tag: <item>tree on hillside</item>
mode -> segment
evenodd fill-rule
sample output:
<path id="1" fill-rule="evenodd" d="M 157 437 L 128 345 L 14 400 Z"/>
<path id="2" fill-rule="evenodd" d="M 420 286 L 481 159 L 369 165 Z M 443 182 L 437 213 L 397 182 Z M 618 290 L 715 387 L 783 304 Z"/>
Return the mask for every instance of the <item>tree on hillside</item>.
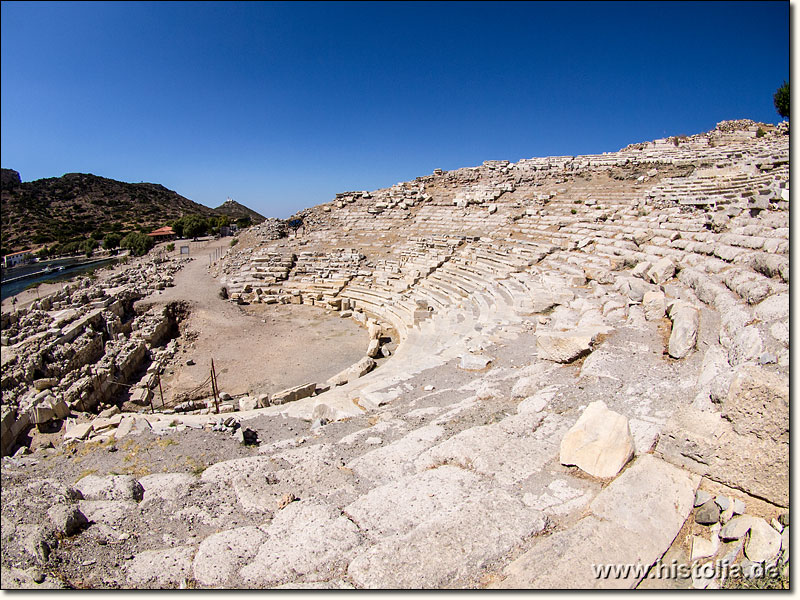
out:
<path id="1" fill-rule="evenodd" d="M 778 89 L 774 95 L 774 104 L 779 115 L 785 118 L 789 118 L 790 107 L 789 92 L 789 84 L 785 80 L 782 85 Z"/>
<path id="2" fill-rule="evenodd" d="M 145 234 L 138 232 L 131 232 L 122 239 L 120 243 L 121 247 L 129 250 L 132 255 L 137 256 L 141 256 L 145 254 L 154 246 L 154 242 L 153 238 Z"/>
<path id="3" fill-rule="evenodd" d="M 84 253 L 85 253 L 87 257 L 91 257 L 94 251 L 99 245 L 98 241 L 92 237 L 86 239 L 82 245 L 82 249 Z"/>
<path id="4" fill-rule="evenodd" d="M 119 233 L 111 233 L 107 234 L 103 240 L 103 247 L 107 250 L 111 250 L 119 247 L 122 237 Z"/>

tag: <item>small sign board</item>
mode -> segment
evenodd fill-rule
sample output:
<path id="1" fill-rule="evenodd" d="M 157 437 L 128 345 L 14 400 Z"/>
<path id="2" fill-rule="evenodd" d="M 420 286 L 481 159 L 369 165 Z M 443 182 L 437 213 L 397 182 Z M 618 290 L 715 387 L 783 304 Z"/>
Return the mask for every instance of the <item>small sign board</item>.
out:
<path id="1" fill-rule="evenodd" d="M 182 255 L 184 254 L 189 255 L 189 246 L 187 245 L 184 245 L 180 246 L 180 254 Z"/>

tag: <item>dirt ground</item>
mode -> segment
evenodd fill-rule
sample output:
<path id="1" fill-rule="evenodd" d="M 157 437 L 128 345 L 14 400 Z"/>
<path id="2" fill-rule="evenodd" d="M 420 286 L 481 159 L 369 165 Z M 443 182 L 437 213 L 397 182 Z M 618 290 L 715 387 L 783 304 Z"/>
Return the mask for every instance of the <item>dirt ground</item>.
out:
<path id="1" fill-rule="evenodd" d="M 220 297 L 220 283 L 209 274 L 213 259 L 221 257 L 230 247 L 230 237 L 217 240 L 182 241 L 175 246 L 189 245 L 191 262 L 175 275 L 175 285 L 139 301 L 140 306 L 165 304 L 175 301 L 189 302 L 191 315 L 181 323 L 181 335 L 178 339 L 179 353 L 162 377 L 163 400 L 168 404 L 179 396 L 196 388 L 208 378 L 213 357 L 220 391 L 236 396 L 248 393 L 273 393 L 289 387 L 312 382 L 320 383 L 356 362 L 364 355 L 369 342 L 367 330 L 350 319 L 342 319 L 334 312 L 306 305 L 261 305 L 239 306 Z M 16 295 L 18 308 L 26 307 L 37 299 L 59 291 L 66 283 L 42 284 L 38 290 L 27 290 Z M 103 280 L 124 270 L 142 260 L 133 258 L 127 263 L 96 271 L 97 280 Z M 3 312 L 15 309 L 9 298 L 2 302 Z M 210 384 L 201 390 L 211 395 Z M 164 251 L 161 245 L 150 252 Z M 179 256 L 177 248 L 172 256 Z"/>
<path id="2" fill-rule="evenodd" d="M 209 377 L 212 357 L 217 375 L 219 390 L 235 396 L 248 393 L 273 393 L 289 387 L 312 382 L 320 383 L 356 362 L 364 355 L 369 342 L 367 330 L 350 319 L 339 318 L 337 313 L 306 305 L 259 305 L 239 306 L 220 297 L 220 283 L 209 274 L 210 257 L 218 247 L 223 251 L 229 246 L 229 240 L 222 238 L 194 248 L 193 260 L 175 275 L 175 286 L 142 300 L 138 304 L 163 304 L 180 300 L 190 303 L 191 315 L 180 324 L 179 351 L 173 363 L 162 377 L 163 396 L 167 403 L 201 385 Z M 211 396 L 210 384 L 202 388 Z"/>

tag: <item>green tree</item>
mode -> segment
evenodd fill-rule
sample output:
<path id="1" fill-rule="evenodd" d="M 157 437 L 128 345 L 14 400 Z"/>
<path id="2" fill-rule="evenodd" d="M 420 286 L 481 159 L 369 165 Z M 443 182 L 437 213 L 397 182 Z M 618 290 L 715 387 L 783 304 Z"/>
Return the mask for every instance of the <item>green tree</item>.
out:
<path id="1" fill-rule="evenodd" d="M 103 247 L 107 250 L 111 250 L 119 247 L 122 237 L 119 233 L 108 233 L 103 240 Z"/>
<path id="2" fill-rule="evenodd" d="M 241 229 L 243 229 L 249 227 L 251 223 L 251 218 L 248 216 L 244 217 L 242 217 L 236 220 L 236 225 Z"/>
<path id="3" fill-rule="evenodd" d="M 183 218 L 185 219 L 183 226 L 183 235 L 186 237 L 190 237 L 194 238 L 207 232 L 209 228 L 208 221 L 199 215 L 192 215 Z"/>
<path id="4" fill-rule="evenodd" d="M 95 239 L 90 237 L 82 243 L 82 249 L 84 253 L 85 253 L 87 257 L 91 257 L 95 249 L 99 246 L 99 242 Z"/>
<path id="5" fill-rule="evenodd" d="M 154 242 L 153 238 L 145 234 L 138 232 L 131 232 L 122 239 L 120 243 L 121 247 L 129 250 L 132 255 L 137 256 L 141 256 L 147 253 L 154 246 Z"/>
<path id="6" fill-rule="evenodd" d="M 782 85 L 778 89 L 774 95 L 774 104 L 779 115 L 785 118 L 789 118 L 790 107 L 789 90 L 789 84 L 785 80 Z"/>

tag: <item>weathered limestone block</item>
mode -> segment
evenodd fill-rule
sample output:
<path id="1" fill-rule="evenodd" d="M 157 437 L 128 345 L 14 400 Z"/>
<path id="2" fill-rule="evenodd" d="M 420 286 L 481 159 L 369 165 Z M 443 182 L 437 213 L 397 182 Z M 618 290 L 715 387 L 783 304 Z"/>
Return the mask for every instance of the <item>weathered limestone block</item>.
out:
<path id="1" fill-rule="evenodd" d="M 739 435 L 733 429 L 733 425 L 715 412 L 702 411 L 689 405 L 675 413 L 667 423 L 655 449 L 668 461 L 729 486 L 766 499 L 775 504 L 788 507 L 789 497 L 789 444 L 767 438 L 763 439 L 755 435 Z"/>
<path id="2" fill-rule="evenodd" d="M 490 356 L 482 355 L 465 354 L 461 356 L 461 360 L 459 364 L 459 368 L 470 371 L 480 371 L 486 368 L 490 364 L 493 359 Z"/>
<path id="3" fill-rule="evenodd" d="M 675 273 L 675 266 L 673 262 L 670 258 L 665 257 L 657 261 L 647 272 L 647 278 L 653 283 L 658 285 L 672 278 Z"/>
<path id="4" fill-rule="evenodd" d="M 268 541 L 263 544 L 251 562 L 240 569 L 240 575 L 248 586 L 268 586 L 290 577 L 297 581 L 315 581 L 338 568 L 343 569 L 362 541 L 357 526 L 331 506 L 314 499 L 309 499 L 291 503 L 276 514 L 266 531 Z"/>
<path id="5" fill-rule="evenodd" d="M 53 387 L 58 384 L 58 378 L 41 378 L 33 381 L 33 385 L 36 390 L 41 391 L 49 389 Z"/>
<path id="6" fill-rule="evenodd" d="M 73 488 L 79 491 L 84 499 L 89 500 L 128 500 L 141 501 L 144 491 L 141 485 L 134 477 L 126 475 L 113 475 L 102 477 L 88 475 L 77 482 Z"/>
<path id="7" fill-rule="evenodd" d="M 734 336 L 729 348 L 728 359 L 732 366 L 736 366 L 747 362 L 756 360 L 764 351 L 764 344 L 761 333 L 756 326 L 750 325 L 739 330 Z"/>
<path id="8" fill-rule="evenodd" d="M 87 523 L 87 519 L 75 504 L 62 504 L 58 503 L 50 507 L 47 512 L 49 518 L 56 531 L 66 536 L 70 536 L 78 532 L 83 525 Z"/>
<path id="9" fill-rule="evenodd" d="M 239 399 L 239 411 L 247 411 L 256 409 L 259 405 L 257 398 L 246 396 Z"/>
<path id="10" fill-rule="evenodd" d="M 657 320 L 664 318 L 666 309 L 666 298 L 663 292 L 657 291 L 648 291 L 643 295 L 642 307 L 645 313 L 645 317 L 648 321 Z"/>
<path id="11" fill-rule="evenodd" d="M 785 293 L 773 295 L 759 303 L 754 309 L 754 316 L 762 322 L 770 322 L 781 319 L 785 319 L 788 321 L 790 310 L 790 301 L 788 292 Z"/>
<path id="12" fill-rule="evenodd" d="M 676 537 L 692 508 L 694 494 L 700 478 L 668 464 L 652 455 L 643 455 L 625 472 L 601 492 L 589 506 L 589 514 L 573 525 L 561 531 L 535 539 L 530 549 L 507 565 L 503 572 L 505 579 L 492 584 L 491 588 L 572 588 L 589 589 L 634 588 L 645 574 L 632 570 L 624 577 L 597 577 L 594 568 L 601 564 L 652 564 L 661 557 Z"/>
<path id="13" fill-rule="evenodd" d="M 568 332 L 537 332 L 536 345 L 539 358 L 560 363 L 569 363 L 590 352 L 595 335 L 585 330 L 576 330 Z"/>
<path id="14" fill-rule="evenodd" d="M 567 465 L 575 465 L 591 475 L 600 478 L 613 478 L 634 455 L 634 444 L 627 417 L 608 409 L 604 401 L 596 401 L 589 404 L 575 424 L 562 439 L 560 449 L 560 463 Z"/>
<path id="15" fill-rule="evenodd" d="M 361 377 L 373 369 L 376 364 L 372 358 L 364 356 L 361 360 L 329 379 L 327 383 L 333 387 L 343 385 Z"/>
<path id="16" fill-rule="evenodd" d="M 376 358 L 380 356 L 380 352 L 381 348 L 380 339 L 374 338 L 370 340 L 367 351 L 366 353 L 368 357 L 372 358 Z"/>
<path id="17" fill-rule="evenodd" d="M 649 291 L 656 291 L 658 288 L 636 277 L 624 276 L 618 276 L 615 289 L 626 296 L 634 302 L 641 302 L 645 293 Z"/>
<path id="18" fill-rule="evenodd" d="M 257 527 L 247 526 L 228 530 L 208 536 L 200 545 L 193 562 L 193 570 L 194 578 L 203 585 L 212 586 L 224 586 L 239 569 L 253 558 L 266 538 L 266 534 Z"/>
<path id="19" fill-rule="evenodd" d="M 548 520 L 541 512 L 533 510 L 503 490 L 492 490 L 486 494 L 457 505 L 457 510 L 435 512 L 424 522 L 405 534 L 388 537 L 355 558 L 348 567 L 348 574 L 358 586 L 368 588 L 441 588 L 447 586 L 468 584 L 481 567 L 502 557 L 523 540 L 543 530 Z"/>
<path id="20" fill-rule="evenodd" d="M 279 405 L 312 396 L 316 388 L 316 383 L 312 382 L 298 386 L 297 386 L 283 390 L 274 394 L 270 398 L 270 405 Z"/>
<path id="21" fill-rule="evenodd" d="M 725 418 L 731 421 L 734 431 L 740 434 L 751 434 L 781 442 L 788 442 L 789 426 L 789 389 L 783 377 L 755 366 L 743 366 L 737 372 L 730 387 L 727 399 L 724 403 L 723 410 Z"/>
<path id="22" fill-rule="evenodd" d="M 673 322 L 672 329 L 668 345 L 668 352 L 671 357 L 678 359 L 685 357 L 695 347 L 699 325 L 699 311 L 692 306 L 684 302 L 678 301 L 673 304 L 669 310 L 669 317 Z"/>
<path id="23" fill-rule="evenodd" d="M 750 560 L 757 563 L 765 562 L 776 557 L 781 548 L 782 538 L 780 533 L 772 527 L 762 518 L 757 518 L 752 521 L 748 538 L 744 548 L 745 555 Z"/>

